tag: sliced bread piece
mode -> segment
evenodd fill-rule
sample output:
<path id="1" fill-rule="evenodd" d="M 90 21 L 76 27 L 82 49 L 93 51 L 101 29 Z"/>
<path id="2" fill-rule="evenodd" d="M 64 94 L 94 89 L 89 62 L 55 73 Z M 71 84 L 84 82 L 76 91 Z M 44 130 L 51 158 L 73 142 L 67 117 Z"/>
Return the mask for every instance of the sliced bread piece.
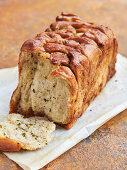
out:
<path id="1" fill-rule="evenodd" d="M 14 114 L 10 114 L 1 124 L 0 122 L 0 151 L 19 151 L 22 147 L 22 149 L 31 150 L 35 150 L 41 148 L 43 148 L 51 139 L 51 134 L 55 129 L 55 124 L 49 121 L 42 117 L 36 117 L 24 118 L 22 115 L 13 113 Z"/>

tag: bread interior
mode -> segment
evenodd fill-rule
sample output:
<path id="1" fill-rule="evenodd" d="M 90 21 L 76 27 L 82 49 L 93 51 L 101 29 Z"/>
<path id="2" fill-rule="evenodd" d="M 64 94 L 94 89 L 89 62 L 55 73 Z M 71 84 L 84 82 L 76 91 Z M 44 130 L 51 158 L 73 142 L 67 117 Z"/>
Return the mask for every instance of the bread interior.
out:
<path id="1" fill-rule="evenodd" d="M 61 77 L 57 77 L 51 78 L 51 74 L 53 70 L 54 70 L 60 67 L 58 66 L 52 65 L 50 62 L 49 54 L 43 53 L 37 55 L 39 55 L 39 59 L 38 60 L 38 56 L 33 56 L 33 54 L 26 52 L 22 52 L 21 60 L 22 66 L 21 70 L 21 74 L 19 83 L 18 88 L 15 95 L 14 96 L 15 100 L 19 101 L 17 105 L 17 109 L 16 111 L 22 114 L 22 113 L 33 112 L 35 116 L 36 115 L 41 115 L 39 116 L 46 115 L 51 120 L 58 123 L 67 123 L 69 115 L 68 116 L 70 105 L 70 86 L 66 80 Z"/>

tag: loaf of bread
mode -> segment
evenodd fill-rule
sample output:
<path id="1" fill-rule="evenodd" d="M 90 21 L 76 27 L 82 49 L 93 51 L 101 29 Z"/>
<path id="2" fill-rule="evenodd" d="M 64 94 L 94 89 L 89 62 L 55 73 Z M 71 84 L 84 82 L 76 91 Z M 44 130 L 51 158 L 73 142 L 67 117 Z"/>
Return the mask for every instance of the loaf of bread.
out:
<path id="1" fill-rule="evenodd" d="M 15 113 L 11 114 L 1 123 L 0 124 L 0 151 L 18 151 L 21 149 L 31 150 L 35 150 L 43 147 L 50 142 L 51 138 L 51 134 L 55 129 L 55 124 L 40 117 L 37 117 L 23 118 L 23 116 L 19 114 L 13 114 Z"/>
<path id="2" fill-rule="evenodd" d="M 118 47 L 116 39 L 111 30 L 107 27 L 87 22 L 73 14 L 62 13 L 60 16 L 56 17 L 56 21 L 48 28 L 43 32 L 37 35 L 35 38 L 27 40 L 22 46 L 19 58 L 19 82 L 17 87 L 12 96 L 10 103 L 10 113 L 19 113 L 27 117 L 40 115 L 41 116 L 45 115 L 50 120 L 68 129 L 70 129 L 77 119 L 77 118 L 81 116 L 90 104 L 105 86 L 107 82 L 115 73 L 115 67 L 117 51 Z"/>

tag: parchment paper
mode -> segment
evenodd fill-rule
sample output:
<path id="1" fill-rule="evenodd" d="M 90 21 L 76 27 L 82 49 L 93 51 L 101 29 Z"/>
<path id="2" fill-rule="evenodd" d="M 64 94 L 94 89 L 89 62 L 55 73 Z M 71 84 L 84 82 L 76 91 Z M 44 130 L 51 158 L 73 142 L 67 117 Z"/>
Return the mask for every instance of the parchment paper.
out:
<path id="1" fill-rule="evenodd" d="M 56 158 L 63 153 L 68 150 L 82 140 L 86 138 L 91 134 L 99 127 L 107 121 L 122 111 L 127 108 L 127 59 L 119 54 L 117 57 L 117 61 L 116 68 L 117 72 L 115 76 L 108 82 L 106 86 L 100 94 L 96 98 L 93 102 L 85 112 L 82 117 L 78 119 L 76 123 L 72 129 L 68 130 L 62 129 L 64 128 L 57 127 L 56 131 L 53 134 L 53 141 L 44 148 L 37 151 L 24 151 L 13 153 L 5 153 L 7 156 L 21 166 L 24 170 L 36 170 L 43 167 L 48 163 Z M 11 95 L 17 84 L 18 80 L 18 74 L 17 67 L 13 68 L 0 70 L 0 121 L 2 121 L 4 117 L 8 116 L 9 106 L 9 102 Z"/>

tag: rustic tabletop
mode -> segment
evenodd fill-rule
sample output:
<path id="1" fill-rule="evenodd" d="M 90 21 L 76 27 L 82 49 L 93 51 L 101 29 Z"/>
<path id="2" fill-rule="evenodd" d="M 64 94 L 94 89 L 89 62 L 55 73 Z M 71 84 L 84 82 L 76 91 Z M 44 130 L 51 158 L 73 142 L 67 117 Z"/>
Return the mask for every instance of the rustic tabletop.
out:
<path id="1" fill-rule="evenodd" d="M 0 0 L 0 68 L 12 67 L 17 65 L 19 51 L 22 44 L 25 40 L 35 36 L 38 33 L 42 32 L 55 18 L 61 11 L 74 13 L 84 18 L 88 21 L 90 21 L 109 26 L 113 31 L 118 39 L 119 45 L 119 53 L 120 53 L 127 57 L 127 18 L 126 20 L 127 12 L 127 0 L 109 0 L 111 1 L 103 0 L 88 0 L 65 0 L 61 1 L 57 0 L 24 0 L 20 1 L 14 0 Z M 125 128 L 127 120 L 127 109 L 106 123 L 92 134 L 92 135 L 75 146 L 55 160 L 50 163 L 40 170 L 96 170 L 122 170 L 126 169 L 126 164 L 125 160 L 126 154 L 126 133 Z M 0 152 L 0 169 L 5 170 L 20 170 L 21 168 L 12 161 L 10 160 L 4 155 Z"/>

